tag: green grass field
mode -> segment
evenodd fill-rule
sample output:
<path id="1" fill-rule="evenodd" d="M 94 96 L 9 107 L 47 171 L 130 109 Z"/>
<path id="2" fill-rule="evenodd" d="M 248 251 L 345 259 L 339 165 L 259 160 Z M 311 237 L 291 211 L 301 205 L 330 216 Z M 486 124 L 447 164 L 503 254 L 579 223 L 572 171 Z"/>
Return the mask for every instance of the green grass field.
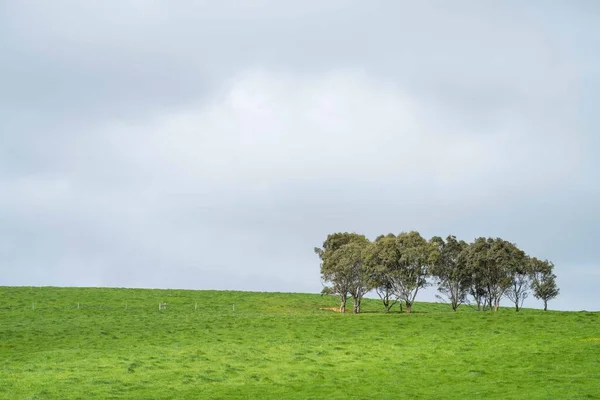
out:
<path id="1" fill-rule="evenodd" d="M 450 398 L 555 399 L 600 398 L 600 314 L 585 312 L 545 312 L 526 309 L 517 314 L 511 309 L 502 309 L 496 314 L 475 312 L 467 307 L 454 314 L 443 304 L 416 303 L 413 314 L 382 313 L 383 307 L 375 300 L 365 300 L 363 315 L 341 314 L 319 309 L 338 305 L 336 298 L 305 294 L 125 289 L 0 287 L 0 399 L 175 398 L 265 398 L 390 399 L 409 398 L 443 399 Z M 160 301 L 169 302 L 166 310 L 157 310 Z"/>

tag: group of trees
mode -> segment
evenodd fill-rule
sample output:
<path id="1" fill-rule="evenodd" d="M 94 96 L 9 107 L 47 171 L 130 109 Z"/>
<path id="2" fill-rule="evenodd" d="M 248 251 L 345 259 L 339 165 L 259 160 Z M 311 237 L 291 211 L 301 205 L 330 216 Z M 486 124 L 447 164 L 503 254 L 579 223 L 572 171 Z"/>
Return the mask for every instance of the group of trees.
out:
<path id="1" fill-rule="evenodd" d="M 476 304 L 478 310 L 497 310 L 503 297 L 509 299 L 518 311 L 530 293 L 543 301 L 546 311 L 548 301 L 559 295 L 552 263 L 528 256 L 514 244 L 500 238 L 489 238 L 479 237 L 470 244 L 451 235 L 444 239 L 437 236 L 427 240 L 415 231 L 382 235 L 371 241 L 363 235 L 355 233 L 335 233 L 328 235 L 321 248 L 314 248 L 321 261 L 321 277 L 325 286 L 322 293 L 340 296 L 340 311 L 345 312 L 348 298 L 353 299 L 353 313 L 359 313 L 364 295 L 371 291 L 376 291 L 387 312 L 397 303 L 406 305 L 406 312 L 410 313 L 418 292 L 429 285 L 437 285 L 439 297 L 449 302 L 454 312 L 462 304 Z"/>

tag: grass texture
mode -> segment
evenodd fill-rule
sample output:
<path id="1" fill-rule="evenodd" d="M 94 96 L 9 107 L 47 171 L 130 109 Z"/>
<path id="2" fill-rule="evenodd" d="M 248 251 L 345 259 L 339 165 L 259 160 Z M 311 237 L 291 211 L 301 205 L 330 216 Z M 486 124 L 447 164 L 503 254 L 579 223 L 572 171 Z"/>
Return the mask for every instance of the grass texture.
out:
<path id="1" fill-rule="evenodd" d="M 501 308 L 498 313 L 478 312 L 464 305 L 456 314 L 445 304 L 416 303 L 413 314 L 385 313 L 377 300 L 365 300 L 362 315 L 340 314 L 322 308 L 338 306 L 335 297 L 306 294 L 137 289 L 0 287 L 0 399 L 88 399 L 92 398 L 189 399 L 368 399 L 444 399 L 483 398 L 514 399 L 569 399 L 600 398 L 600 314 L 587 312 L 547 312 L 525 309 L 518 313 L 509 308 Z M 160 302 L 167 302 L 167 309 L 159 310 Z"/>

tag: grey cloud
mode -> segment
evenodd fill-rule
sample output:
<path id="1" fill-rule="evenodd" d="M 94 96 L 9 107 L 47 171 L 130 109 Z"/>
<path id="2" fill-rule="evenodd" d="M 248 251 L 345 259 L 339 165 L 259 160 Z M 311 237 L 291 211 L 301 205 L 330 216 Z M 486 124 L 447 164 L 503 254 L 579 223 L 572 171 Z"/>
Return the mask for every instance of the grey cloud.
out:
<path id="1" fill-rule="evenodd" d="M 453 233 L 468 240 L 480 235 L 501 236 L 518 243 L 531 254 L 556 261 L 562 295 L 554 304 L 562 309 L 586 308 L 577 292 L 593 299 L 594 288 L 578 286 L 581 280 L 594 280 L 594 239 L 600 232 L 598 138 L 599 64 L 600 10 L 595 2 L 422 2 L 362 1 L 294 2 L 256 1 L 156 3 L 123 2 L 13 2 L 0 4 L 0 284 L 37 284 L 135 286 L 304 291 L 319 291 L 318 262 L 311 250 L 331 231 L 346 230 L 376 234 L 416 229 L 428 236 Z M 434 299 L 431 290 L 422 298 Z"/>

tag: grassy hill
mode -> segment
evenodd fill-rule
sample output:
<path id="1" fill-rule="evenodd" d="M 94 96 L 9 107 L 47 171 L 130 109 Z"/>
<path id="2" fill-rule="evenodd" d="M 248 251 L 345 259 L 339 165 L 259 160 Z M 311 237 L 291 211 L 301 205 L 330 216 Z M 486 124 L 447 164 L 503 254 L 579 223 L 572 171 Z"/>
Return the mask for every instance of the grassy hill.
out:
<path id="1" fill-rule="evenodd" d="M 480 313 L 466 307 L 453 314 L 445 304 L 416 303 L 412 315 L 396 313 L 384 314 L 379 301 L 365 300 L 363 315 L 341 314 L 319 309 L 338 305 L 335 298 L 304 294 L 132 289 L 0 287 L 0 399 L 130 398 L 297 398 L 360 399 L 437 398 L 520 398 L 535 399 L 600 398 L 600 314 L 585 312 L 545 312 L 526 309 L 519 313 L 503 308 L 497 313 Z M 157 309 L 160 302 L 168 302 L 167 310 Z"/>

